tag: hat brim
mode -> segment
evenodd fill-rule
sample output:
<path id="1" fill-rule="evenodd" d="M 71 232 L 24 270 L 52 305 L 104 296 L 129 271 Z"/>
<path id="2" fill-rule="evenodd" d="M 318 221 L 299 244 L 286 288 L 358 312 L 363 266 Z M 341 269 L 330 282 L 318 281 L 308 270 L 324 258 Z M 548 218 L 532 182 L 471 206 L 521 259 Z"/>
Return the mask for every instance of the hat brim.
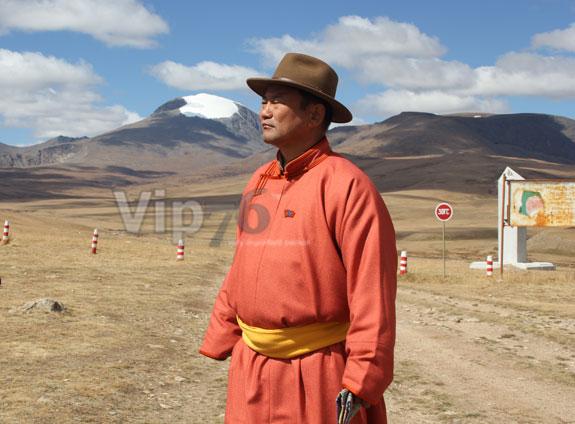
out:
<path id="1" fill-rule="evenodd" d="M 285 78 L 280 79 L 266 78 L 249 78 L 245 81 L 250 88 L 259 95 L 263 97 L 267 89 L 271 85 L 281 85 L 300 89 L 309 93 L 319 98 L 328 103 L 332 111 L 332 122 L 339 123 L 345 123 L 350 122 L 353 118 L 352 113 L 342 104 L 333 98 L 314 88 Z"/>

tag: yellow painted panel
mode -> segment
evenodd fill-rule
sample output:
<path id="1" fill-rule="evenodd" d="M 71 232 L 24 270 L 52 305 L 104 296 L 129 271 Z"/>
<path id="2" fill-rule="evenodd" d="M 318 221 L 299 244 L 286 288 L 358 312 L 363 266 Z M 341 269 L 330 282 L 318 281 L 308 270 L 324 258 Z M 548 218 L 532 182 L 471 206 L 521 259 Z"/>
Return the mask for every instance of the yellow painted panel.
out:
<path id="1" fill-rule="evenodd" d="M 510 181 L 510 205 L 509 216 L 511 226 L 537 226 L 541 227 L 552 226 L 575 226 L 575 181 L 552 180 L 548 181 L 538 180 L 534 181 L 524 180 L 522 181 Z"/>

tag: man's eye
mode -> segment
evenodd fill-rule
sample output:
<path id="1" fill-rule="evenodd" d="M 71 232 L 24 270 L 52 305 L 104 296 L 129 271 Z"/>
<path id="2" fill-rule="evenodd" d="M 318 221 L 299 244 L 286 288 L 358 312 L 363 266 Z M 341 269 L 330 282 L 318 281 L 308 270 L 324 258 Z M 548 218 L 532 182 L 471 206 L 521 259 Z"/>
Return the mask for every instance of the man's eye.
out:
<path id="1" fill-rule="evenodd" d="M 280 103 L 280 99 L 276 98 L 272 98 L 268 99 L 262 99 L 261 104 L 264 105 L 268 103 L 272 104 L 276 104 Z"/>

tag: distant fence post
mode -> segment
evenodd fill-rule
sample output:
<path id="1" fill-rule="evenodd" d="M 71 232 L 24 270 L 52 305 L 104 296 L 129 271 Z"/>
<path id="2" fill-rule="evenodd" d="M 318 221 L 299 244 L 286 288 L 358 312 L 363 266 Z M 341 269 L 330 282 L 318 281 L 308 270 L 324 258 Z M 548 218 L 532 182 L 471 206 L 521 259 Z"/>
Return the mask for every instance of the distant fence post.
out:
<path id="1" fill-rule="evenodd" d="M 401 251 L 400 262 L 400 275 L 408 274 L 407 273 L 407 251 Z"/>
<path id="2" fill-rule="evenodd" d="M 2 244 L 7 244 L 9 241 L 9 231 L 10 225 L 8 220 L 6 220 L 4 224 L 2 240 Z"/>
<path id="3" fill-rule="evenodd" d="M 177 248 L 177 253 L 176 260 L 180 261 L 183 260 L 184 260 L 184 248 L 185 250 L 184 240 L 179 240 Z"/>
<path id="4" fill-rule="evenodd" d="M 98 230 L 96 229 L 94 229 L 91 246 L 91 252 L 92 254 L 96 254 L 97 252 L 98 234 Z"/>

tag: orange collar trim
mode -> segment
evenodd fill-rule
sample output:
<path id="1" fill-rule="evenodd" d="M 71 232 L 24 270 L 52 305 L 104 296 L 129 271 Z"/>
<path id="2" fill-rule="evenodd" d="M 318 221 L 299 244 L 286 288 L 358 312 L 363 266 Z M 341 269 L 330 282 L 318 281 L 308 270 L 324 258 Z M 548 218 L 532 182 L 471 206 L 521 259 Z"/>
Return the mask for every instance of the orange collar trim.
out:
<path id="1" fill-rule="evenodd" d="M 290 179 L 306 172 L 320 163 L 329 156 L 331 149 L 327 138 L 324 137 L 299 156 L 287 163 L 282 171 L 280 163 L 280 151 L 276 156 L 276 161 L 272 161 L 262 175 L 261 173 L 254 192 L 254 197 L 261 194 L 268 179 Z"/>
<path id="2" fill-rule="evenodd" d="M 287 180 L 306 172 L 318 164 L 326 158 L 331 151 L 329 143 L 325 135 L 322 139 L 299 156 L 293 159 L 284 166 L 283 173 L 280 164 L 280 152 L 277 153 L 277 171 L 279 175 L 283 175 Z"/>

